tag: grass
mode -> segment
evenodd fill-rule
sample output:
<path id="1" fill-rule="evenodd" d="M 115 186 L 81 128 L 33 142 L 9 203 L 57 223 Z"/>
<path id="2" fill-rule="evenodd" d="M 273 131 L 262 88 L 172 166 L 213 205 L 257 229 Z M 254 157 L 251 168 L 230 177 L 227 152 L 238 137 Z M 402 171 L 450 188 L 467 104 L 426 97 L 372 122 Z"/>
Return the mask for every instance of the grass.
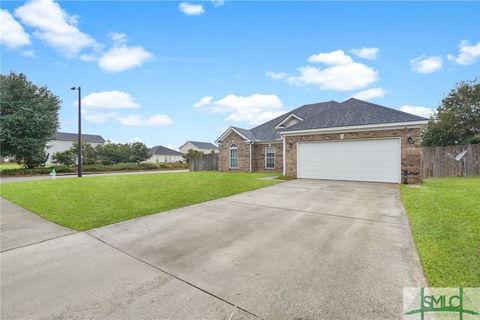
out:
<path id="1" fill-rule="evenodd" d="M 415 188 L 403 185 L 401 189 L 401 196 L 408 213 L 417 247 L 426 277 L 431 287 L 480 287 L 480 177 L 472 177 L 470 178 L 451 178 L 431 179 L 424 181 L 421 187 Z"/>
<path id="2" fill-rule="evenodd" d="M 126 175 L 102 177 L 91 177 L 49 180 L 8 183 L 1 185 L 0 195 L 5 198 L 51 221 L 73 229 L 82 231 L 151 214 L 236 194 L 242 192 L 272 185 L 278 181 L 260 181 L 255 178 L 269 176 L 273 174 L 247 173 L 193 172 L 191 173 L 179 173 Z"/>
<path id="3" fill-rule="evenodd" d="M 4 170 L 17 169 L 19 169 L 23 168 L 22 166 L 16 163 L 0 163 L 0 172 Z"/>

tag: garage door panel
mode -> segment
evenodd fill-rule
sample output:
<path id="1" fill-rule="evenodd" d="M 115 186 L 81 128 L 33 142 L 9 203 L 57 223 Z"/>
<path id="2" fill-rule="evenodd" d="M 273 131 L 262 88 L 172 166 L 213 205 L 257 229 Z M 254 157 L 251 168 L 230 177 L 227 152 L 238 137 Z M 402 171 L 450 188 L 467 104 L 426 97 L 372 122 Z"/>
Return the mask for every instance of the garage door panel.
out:
<path id="1" fill-rule="evenodd" d="M 399 139 L 371 139 L 369 140 L 358 140 L 327 142 L 311 142 L 299 143 L 298 148 L 298 178 L 304 178 L 364 181 L 387 182 L 393 182 L 398 183 L 400 178 L 400 154 Z"/>

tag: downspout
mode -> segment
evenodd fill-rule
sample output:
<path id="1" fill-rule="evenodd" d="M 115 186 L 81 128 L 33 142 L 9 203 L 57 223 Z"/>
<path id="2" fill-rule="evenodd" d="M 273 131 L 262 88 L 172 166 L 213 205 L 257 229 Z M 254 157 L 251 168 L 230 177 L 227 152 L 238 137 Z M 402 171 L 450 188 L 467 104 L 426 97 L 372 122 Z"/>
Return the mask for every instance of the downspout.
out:
<path id="1" fill-rule="evenodd" d="M 285 136 L 282 136 L 283 144 L 283 174 L 285 177 L 286 173 L 286 143 Z"/>
<path id="2" fill-rule="evenodd" d="M 250 142 L 249 147 L 250 159 L 249 170 L 251 174 L 252 171 L 252 142 Z"/>

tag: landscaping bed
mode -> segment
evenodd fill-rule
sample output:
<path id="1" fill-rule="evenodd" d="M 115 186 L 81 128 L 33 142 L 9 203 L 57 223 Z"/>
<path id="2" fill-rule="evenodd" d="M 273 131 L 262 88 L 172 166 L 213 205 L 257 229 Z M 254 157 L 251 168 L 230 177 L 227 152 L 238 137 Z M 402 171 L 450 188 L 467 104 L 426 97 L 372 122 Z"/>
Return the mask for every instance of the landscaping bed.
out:
<path id="1" fill-rule="evenodd" d="M 190 205 L 272 185 L 280 182 L 273 180 L 256 180 L 260 177 L 272 176 L 272 173 L 232 173 L 210 172 L 190 172 L 183 173 L 105 176 L 76 179 L 63 179 L 21 182 L 14 182 L 1 185 L 0 195 L 5 198 L 55 223 L 77 230 L 86 230 L 147 215 Z"/>
<path id="2" fill-rule="evenodd" d="M 425 180 L 420 187 L 413 188 L 404 184 L 401 188 L 401 195 L 409 217 L 418 251 L 429 285 L 433 287 L 480 287 L 480 177 L 472 177 L 468 178 L 442 178 Z"/>

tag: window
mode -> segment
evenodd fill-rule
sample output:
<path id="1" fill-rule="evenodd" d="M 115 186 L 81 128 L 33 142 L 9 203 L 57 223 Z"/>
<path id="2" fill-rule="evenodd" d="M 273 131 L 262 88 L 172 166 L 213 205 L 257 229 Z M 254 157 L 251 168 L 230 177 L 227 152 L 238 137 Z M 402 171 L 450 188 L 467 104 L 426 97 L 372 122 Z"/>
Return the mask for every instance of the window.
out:
<path id="1" fill-rule="evenodd" d="M 265 167 L 268 169 L 274 169 L 275 167 L 275 148 L 273 147 L 266 147 L 265 154 Z"/>
<path id="2" fill-rule="evenodd" d="M 233 144 L 230 147 L 230 167 L 231 169 L 235 169 L 237 168 L 238 160 L 238 150 L 237 145 Z"/>

